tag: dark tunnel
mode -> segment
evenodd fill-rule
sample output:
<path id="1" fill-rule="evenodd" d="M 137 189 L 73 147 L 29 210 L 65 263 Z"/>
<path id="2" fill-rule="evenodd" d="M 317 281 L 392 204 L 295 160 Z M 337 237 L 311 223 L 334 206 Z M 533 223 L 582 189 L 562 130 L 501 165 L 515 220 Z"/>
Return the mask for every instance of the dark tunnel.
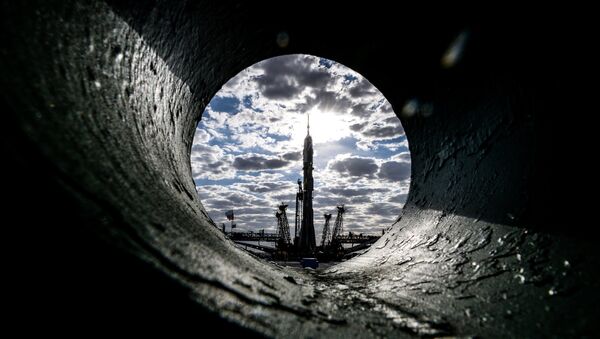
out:
<path id="1" fill-rule="evenodd" d="M 110 1 L 38 1 L 1 3 L 3 38 L 0 69 L 4 110 L 2 130 L 5 246 L 11 323 L 23 332 L 78 333 L 80 328 L 109 330 L 118 328 L 142 332 L 217 331 L 267 337 L 428 337 L 459 336 L 504 337 L 594 337 L 598 315 L 598 261 L 590 200 L 578 191 L 592 186 L 591 165 L 593 126 L 593 92 L 583 81 L 597 73 L 590 56 L 591 30 L 582 13 L 546 8 L 543 15 L 510 8 L 470 15 L 464 12 L 394 5 L 340 6 L 313 3 L 278 5 L 199 1 Z M 197 197 L 188 159 L 195 126 L 206 104 L 225 82 L 248 66 L 272 56 L 294 53 L 317 55 L 338 61 L 362 74 L 382 92 L 398 113 L 410 143 L 412 170 L 410 194 L 401 216 L 368 252 L 319 274 L 300 273 L 256 258 L 232 245 L 215 226 Z M 461 40 L 455 63 L 441 60 L 459 36 Z M 277 43 L 282 34 L 289 36 L 289 44 Z M 400 114 L 409 102 L 411 114 Z"/>

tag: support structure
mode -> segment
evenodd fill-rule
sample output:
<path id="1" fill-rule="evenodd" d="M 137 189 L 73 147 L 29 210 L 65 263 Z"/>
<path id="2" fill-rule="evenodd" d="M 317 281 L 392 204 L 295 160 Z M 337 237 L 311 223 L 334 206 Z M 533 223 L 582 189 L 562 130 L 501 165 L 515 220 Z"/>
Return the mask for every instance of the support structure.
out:
<path id="1" fill-rule="evenodd" d="M 278 208 L 278 210 L 275 214 L 277 218 L 277 225 L 278 247 L 283 248 L 287 248 L 291 243 L 290 236 L 289 225 L 287 217 L 286 212 L 288 205 L 282 203 Z"/>
<path id="2" fill-rule="evenodd" d="M 294 240 L 294 245 L 298 245 L 298 231 L 300 224 L 301 226 L 302 214 L 302 205 L 298 203 L 302 202 L 303 196 L 302 180 L 300 179 L 299 178 L 297 182 L 298 186 L 298 191 L 296 195 L 295 219 Z"/>
<path id="3" fill-rule="evenodd" d="M 337 206 L 338 211 L 335 222 L 331 241 L 333 245 L 333 243 L 338 243 L 339 241 L 337 240 L 341 237 L 343 230 L 343 214 L 345 213 L 345 209 L 344 205 L 340 205 L 342 206 Z"/>
<path id="4" fill-rule="evenodd" d="M 330 234 L 331 236 L 330 227 L 330 220 L 332 215 L 330 214 L 324 214 L 325 222 L 323 229 L 323 231 L 321 241 L 321 247 L 324 248 L 330 244 L 331 243 Z"/>

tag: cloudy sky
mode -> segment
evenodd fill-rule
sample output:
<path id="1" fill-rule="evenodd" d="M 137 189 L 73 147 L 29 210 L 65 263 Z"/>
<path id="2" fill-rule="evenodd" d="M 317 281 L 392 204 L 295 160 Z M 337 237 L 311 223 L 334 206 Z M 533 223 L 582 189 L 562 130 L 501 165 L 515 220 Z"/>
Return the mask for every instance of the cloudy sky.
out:
<path id="1" fill-rule="evenodd" d="M 227 82 L 206 108 L 195 132 L 191 161 L 193 176 L 199 196 L 212 219 L 218 224 L 226 221 L 225 210 L 234 209 L 238 230 L 257 230 L 275 231 L 276 221 L 274 214 L 278 203 L 289 203 L 288 214 L 292 235 L 297 179 L 302 177 L 302 154 L 303 140 L 306 135 L 306 118 L 309 111 L 314 150 L 314 172 L 315 184 L 314 199 L 315 225 L 318 241 L 321 233 L 324 213 L 335 213 L 337 204 L 346 204 L 345 230 L 361 233 L 380 233 L 382 228 L 390 225 L 400 213 L 408 192 L 410 177 L 410 156 L 404 131 L 391 106 L 379 91 L 359 74 L 340 64 L 326 59 L 305 55 L 287 55 L 266 60 L 249 67 Z"/>

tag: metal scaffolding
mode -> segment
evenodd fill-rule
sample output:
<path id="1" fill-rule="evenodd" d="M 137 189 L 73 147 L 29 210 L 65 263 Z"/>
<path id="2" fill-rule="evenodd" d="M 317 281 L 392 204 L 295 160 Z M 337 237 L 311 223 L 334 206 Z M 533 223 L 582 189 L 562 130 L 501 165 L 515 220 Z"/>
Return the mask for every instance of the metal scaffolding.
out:
<path id="1" fill-rule="evenodd" d="M 340 205 L 342 206 L 337 206 L 338 211 L 335 222 L 334 227 L 334 229 L 331 242 L 334 243 L 342 235 L 343 229 L 343 214 L 345 213 L 345 209 L 344 205 Z"/>
<path id="2" fill-rule="evenodd" d="M 294 239 L 294 243 L 296 243 L 298 236 L 298 232 L 300 224 L 301 226 L 302 214 L 302 205 L 300 202 L 302 201 L 303 195 L 302 180 L 300 179 L 299 178 L 297 182 L 298 186 L 298 191 L 296 195 L 295 221 Z"/>
<path id="3" fill-rule="evenodd" d="M 330 230 L 330 221 L 332 214 L 324 214 L 325 222 L 323 229 L 321 243 L 321 247 L 323 248 L 330 245 L 331 241 L 330 236 L 331 234 L 329 228 Z"/>
<path id="4" fill-rule="evenodd" d="M 282 203 L 278 208 L 278 210 L 276 213 L 278 230 L 277 234 L 279 239 L 279 245 L 285 246 L 289 246 L 291 244 L 290 235 L 289 225 L 287 217 L 286 212 L 288 205 Z"/>

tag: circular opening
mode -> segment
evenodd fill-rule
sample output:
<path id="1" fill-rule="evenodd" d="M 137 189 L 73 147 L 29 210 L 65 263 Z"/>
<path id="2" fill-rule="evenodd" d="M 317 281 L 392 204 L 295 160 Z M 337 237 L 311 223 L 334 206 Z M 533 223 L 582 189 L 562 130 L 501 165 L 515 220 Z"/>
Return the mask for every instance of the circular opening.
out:
<path id="1" fill-rule="evenodd" d="M 312 202 L 315 242 L 317 246 L 331 242 L 337 223 L 338 206 L 344 206 L 343 222 L 335 235 L 350 237 L 380 236 L 398 217 L 408 194 L 411 169 L 409 147 L 401 122 L 384 96 L 363 76 L 335 61 L 309 55 L 295 54 L 271 58 L 250 66 L 228 81 L 213 98 L 206 108 L 196 129 L 191 155 L 192 173 L 199 196 L 213 220 L 225 232 L 281 235 L 281 218 L 275 216 L 280 204 L 288 205 L 287 214 L 291 242 L 298 241 L 307 212 L 307 207 L 296 216 L 297 197 L 306 187 L 306 140 L 308 133 L 312 140 L 312 173 L 313 181 Z M 274 247 L 277 243 L 264 236 L 261 246 Z M 327 213 L 332 215 L 328 232 L 323 232 Z M 350 241 L 343 244 L 344 249 L 359 243 Z"/>

